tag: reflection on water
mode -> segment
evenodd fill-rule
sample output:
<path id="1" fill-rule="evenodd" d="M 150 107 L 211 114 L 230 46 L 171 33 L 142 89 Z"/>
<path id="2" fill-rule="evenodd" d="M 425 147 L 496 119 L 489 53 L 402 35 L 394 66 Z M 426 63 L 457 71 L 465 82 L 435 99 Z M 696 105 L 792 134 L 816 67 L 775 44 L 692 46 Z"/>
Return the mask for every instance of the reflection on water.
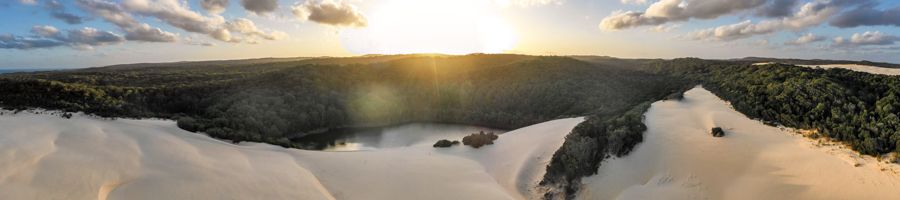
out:
<path id="1" fill-rule="evenodd" d="M 482 131 L 487 132 L 501 133 L 506 132 L 501 130 L 487 128 L 474 126 L 430 123 L 411 123 L 409 124 L 377 128 L 355 129 L 346 129 L 311 135 L 299 138 L 295 141 L 302 144 L 304 149 L 328 151 L 355 151 L 405 147 L 416 146 L 430 146 L 439 140 L 443 139 L 454 140 L 461 140 L 464 136 Z"/>

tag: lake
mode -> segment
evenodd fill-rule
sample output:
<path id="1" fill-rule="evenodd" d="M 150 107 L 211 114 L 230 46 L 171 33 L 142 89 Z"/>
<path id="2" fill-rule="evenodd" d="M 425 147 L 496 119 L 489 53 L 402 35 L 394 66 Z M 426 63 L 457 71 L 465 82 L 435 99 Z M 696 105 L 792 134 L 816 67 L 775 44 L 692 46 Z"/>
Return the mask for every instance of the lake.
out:
<path id="1" fill-rule="evenodd" d="M 499 134 L 506 131 L 496 129 L 474 126 L 451 124 L 429 123 L 410 123 L 401 125 L 374 128 L 354 129 L 346 129 L 331 131 L 325 133 L 309 135 L 297 139 L 294 141 L 303 144 L 303 148 L 310 150 L 333 151 L 359 151 L 420 146 L 431 146 L 439 140 L 444 139 L 461 141 L 464 136 L 482 131 L 486 133 L 492 132 Z"/>

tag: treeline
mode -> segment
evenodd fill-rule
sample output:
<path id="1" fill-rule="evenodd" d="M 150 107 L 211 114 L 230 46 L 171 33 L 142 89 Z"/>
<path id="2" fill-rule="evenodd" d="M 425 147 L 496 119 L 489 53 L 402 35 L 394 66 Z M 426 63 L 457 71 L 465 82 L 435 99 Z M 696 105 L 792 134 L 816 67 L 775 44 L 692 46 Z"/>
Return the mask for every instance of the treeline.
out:
<path id="1" fill-rule="evenodd" d="M 257 141 L 289 147 L 302 147 L 303 141 L 295 140 L 305 135 L 335 128 L 384 125 L 420 121 L 470 124 L 505 129 L 514 129 L 562 117 L 590 116 L 567 137 L 562 148 L 555 153 L 542 185 L 564 189 L 547 195 L 573 197 L 581 178 L 595 173 L 598 166 L 607 155 L 623 156 L 642 140 L 642 115 L 649 103 L 682 91 L 692 84 L 680 78 L 655 74 L 628 68 L 632 63 L 615 61 L 601 64 L 593 64 L 565 57 L 540 57 L 516 55 L 474 55 L 462 56 L 404 55 L 349 58 L 318 59 L 262 64 L 258 63 L 231 65 L 219 62 L 214 65 L 199 65 L 180 67 L 152 65 L 98 68 L 0 76 L 0 105 L 12 109 L 42 108 L 70 111 L 81 111 L 107 117 L 153 117 L 175 119 L 179 127 L 189 131 L 206 133 L 213 137 L 235 141 Z M 72 95 L 58 95 L 61 91 Z"/>
<path id="2" fill-rule="evenodd" d="M 236 141 L 259 141 L 290 147 L 300 147 L 292 139 L 329 129 L 362 126 L 375 126 L 420 121 L 472 124 L 505 129 L 512 129 L 563 117 L 593 115 L 603 116 L 621 113 L 635 104 L 671 92 L 676 79 L 633 70 L 599 66 L 564 57 L 540 57 L 516 55 L 471 55 L 465 56 L 403 55 L 348 58 L 316 59 L 265 64 L 258 63 L 231 65 L 223 64 L 182 67 L 151 65 L 147 67 L 113 67 L 0 76 L 1 105 L 8 108 L 43 108 L 70 111 L 81 111 L 108 117 L 154 117 L 175 119 L 184 130 L 206 133 L 214 137 Z M 73 91 L 71 95 L 60 95 L 59 91 Z"/>
<path id="3" fill-rule="evenodd" d="M 549 188 L 548 192 L 544 194 L 544 199 L 573 199 L 582 185 L 580 178 L 596 174 L 603 160 L 612 156 L 620 157 L 629 154 L 638 143 L 643 142 L 643 134 L 647 128 L 643 122 L 644 114 L 649 108 L 651 103 L 660 99 L 650 99 L 635 106 L 623 113 L 611 116 L 596 115 L 588 117 L 586 121 L 577 125 L 567 137 L 562 147 L 556 152 L 547 167 L 546 173 L 540 185 Z"/>

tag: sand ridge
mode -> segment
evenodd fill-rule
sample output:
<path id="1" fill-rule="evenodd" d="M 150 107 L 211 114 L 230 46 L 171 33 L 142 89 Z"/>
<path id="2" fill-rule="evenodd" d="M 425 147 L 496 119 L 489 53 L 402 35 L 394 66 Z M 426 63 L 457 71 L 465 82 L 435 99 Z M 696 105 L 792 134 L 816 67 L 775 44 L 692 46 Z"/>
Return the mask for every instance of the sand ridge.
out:
<path id="1" fill-rule="evenodd" d="M 477 149 L 466 146 L 457 146 L 447 149 L 436 149 L 426 145 L 414 145 L 410 147 L 356 152 L 325 152 L 290 149 L 259 143 L 243 143 L 236 145 L 200 134 L 186 132 L 176 127 L 174 121 L 158 120 L 101 119 L 78 114 L 69 119 L 49 114 L 4 112 L 0 117 L 0 127 L 4 128 L 0 136 L 0 199 L 475 199 L 524 199 L 532 197 L 528 192 L 543 174 L 550 157 L 562 143 L 564 138 L 583 118 L 560 119 L 523 128 L 504 134 L 497 144 Z"/>
<path id="2" fill-rule="evenodd" d="M 648 128 L 643 142 L 628 156 L 605 161 L 598 170 L 598 175 L 584 178 L 585 186 L 578 196 L 582 199 L 796 199 L 900 199 L 900 175 L 873 167 L 859 167 L 849 163 L 838 155 L 808 144 L 810 140 L 788 130 L 769 126 L 749 118 L 732 109 L 728 104 L 703 88 L 695 88 L 685 93 L 685 99 L 681 101 L 663 101 L 654 103 L 645 115 Z M 716 139 L 710 135 L 709 130 L 716 126 L 726 128 L 726 137 Z"/>
<path id="3" fill-rule="evenodd" d="M 802 67 L 819 68 L 827 69 L 836 68 L 841 68 L 861 72 L 865 72 L 874 74 L 891 75 L 893 76 L 900 75 L 900 69 L 894 68 L 889 68 L 873 66 L 853 64 L 828 64 L 824 65 L 797 65 Z"/>

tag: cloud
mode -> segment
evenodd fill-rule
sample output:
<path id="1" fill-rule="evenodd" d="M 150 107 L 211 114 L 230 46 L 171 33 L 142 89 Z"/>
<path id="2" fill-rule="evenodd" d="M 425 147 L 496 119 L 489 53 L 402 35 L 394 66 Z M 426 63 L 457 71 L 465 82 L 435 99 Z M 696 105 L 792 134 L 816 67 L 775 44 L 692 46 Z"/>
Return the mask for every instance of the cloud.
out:
<path id="1" fill-rule="evenodd" d="M 254 13 L 259 15 L 263 15 L 272 12 L 276 10 L 278 6 L 278 0 L 241 0 L 241 4 L 246 10 Z"/>
<path id="2" fill-rule="evenodd" d="M 662 24 L 664 25 L 660 25 L 650 28 L 649 30 L 653 32 L 660 32 L 658 33 L 670 32 L 680 27 L 682 25 L 676 24 L 668 25 Z"/>
<path id="3" fill-rule="evenodd" d="M 83 19 L 79 16 L 70 13 L 64 12 L 52 12 L 51 15 L 52 17 L 63 21 L 64 22 L 68 24 L 79 24 L 83 23 Z"/>
<path id="4" fill-rule="evenodd" d="M 177 41 L 178 37 L 176 34 L 164 31 L 158 28 L 153 27 L 145 23 L 141 23 L 134 19 L 134 17 L 117 4 L 102 0 L 76 0 L 77 5 L 87 12 L 104 19 L 106 21 L 115 25 L 126 33 L 125 38 L 128 40 L 150 42 L 173 42 Z"/>
<path id="5" fill-rule="evenodd" d="M 637 27 L 642 26 L 658 25 L 670 22 L 681 21 L 686 21 L 692 19 L 711 19 L 745 10 L 759 7 L 766 4 L 768 0 L 742 0 L 738 1 L 726 0 L 662 0 L 652 4 L 644 12 L 628 11 L 618 11 L 603 19 L 600 25 L 601 29 L 612 30 L 617 30 Z"/>
<path id="6" fill-rule="evenodd" d="M 773 18 L 790 16 L 793 12 L 793 10 L 800 1 L 798 0 L 773 0 L 761 7 L 756 10 L 756 15 L 761 16 Z"/>
<path id="7" fill-rule="evenodd" d="M 178 36 L 176 34 L 164 31 L 161 29 L 153 27 L 147 24 L 143 23 L 144 24 L 137 24 L 131 27 L 127 30 L 126 39 L 133 41 L 156 42 L 175 42 L 178 40 Z"/>
<path id="8" fill-rule="evenodd" d="M 52 17 L 60 20 L 68 24 L 79 24 L 83 23 L 84 19 L 77 15 L 68 12 L 64 6 L 56 0 L 49 0 L 44 2 L 44 8 L 50 11 Z"/>
<path id="9" fill-rule="evenodd" d="M 19 0 L 20 3 L 29 5 L 33 5 L 37 4 L 37 1 L 35 0 Z"/>
<path id="10" fill-rule="evenodd" d="M 195 39 L 191 37 L 187 37 L 184 39 L 184 43 L 189 45 L 202 46 L 208 47 L 215 46 L 217 45 L 215 44 L 210 42 L 202 41 L 195 41 Z"/>
<path id="11" fill-rule="evenodd" d="M 292 10 L 295 16 L 300 19 L 335 26 L 358 27 L 365 27 L 368 25 L 366 17 L 353 5 L 350 4 L 343 0 L 309 0 L 304 3 L 293 7 Z"/>
<path id="12" fill-rule="evenodd" d="M 50 26 L 34 26 L 31 31 L 34 36 L 26 37 L 16 36 L 9 34 L 0 35 L 0 48 L 5 49 L 18 49 L 22 50 L 46 48 L 50 48 L 62 46 L 68 46 L 77 49 L 93 49 L 93 47 L 106 45 L 117 44 L 124 42 L 125 38 L 117 34 L 110 32 L 87 27 L 80 29 L 71 30 L 67 31 L 65 35 L 60 32 L 57 28 Z"/>
<path id="13" fill-rule="evenodd" d="M 231 42 L 237 42 L 237 41 L 233 39 L 229 31 L 225 29 L 220 29 L 211 33 L 210 36 L 215 39 L 222 41 Z"/>
<path id="14" fill-rule="evenodd" d="M 190 9 L 186 1 L 178 0 L 122 0 L 121 5 L 103 0 L 78 0 L 80 6 L 85 10 L 106 20 L 118 26 L 126 32 L 126 38 L 130 40 L 160 42 L 178 42 L 179 36 L 137 21 L 132 14 L 155 18 L 169 25 L 188 32 L 203 34 L 217 40 L 234 43 L 241 42 L 256 43 L 255 38 L 260 38 L 268 40 L 277 40 L 287 37 L 286 33 L 275 31 L 262 31 L 250 20 L 242 18 L 228 22 L 221 16 L 215 13 L 209 16 L 204 15 Z M 218 11 L 215 5 L 227 6 L 228 1 L 205 1 L 200 4 L 212 13 Z M 232 35 L 232 31 L 242 34 L 244 37 Z M 213 3 L 209 5 L 202 5 L 206 3 Z"/>
<path id="15" fill-rule="evenodd" d="M 856 33 L 852 35 L 848 40 L 843 37 L 836 37 L 833 42 L 833 45 L 839 47 L 849 47 L 872 46 L 883 46 L 892 45 L 899 41 L 900 41 L 900 37 L 891 35 L 888 35 L 878 31 L 869 31 L 862 33 Z"/>
<path id="16" fill-rule="evenodd" d="M 250 20 L 243 18 L 239 18 L 226 23 L 225 26 L 228 30 L 240 33 L 244 35 L 250 36 L 254 36 L 262 38 L 268 40 L 278 40 L 287 37 L 287 34 L 282 32 L 276 31 L 265 32 L 258 29 L 254 23 Z"/>
<path id="17" fill-rule="evenodd" d="M 821 36 L 814 35 L 813 33 L 808 33 L 804 35 L 803 35 L 795 40 L 786 42 L 785 44 L 790 45 L 803 45 L 822 41 L 826 40 L 826 38 Z"/>
<path id="18" fill-rule="evenodd" d="M 560 5 L 566 0 L 494 0 L 495 3 L 500 5 L 501 6 L 509 6 L 528 7 L 546 5 L 551 4 Z"/>
<path id="19" fill-rule="evenodd" d="M 224 12 L 227 7 L 229 3 L 229 0 L 201 0 L 200 3 L 201 3 L 201 7 L 210 13 L 217 14 Z"/>
<path id="20" fill-rule="evenodd" d="M 846 5 L 853 3 L 849 1 L 832 0 L 830 1 L 818 1 L 805 3 L 797 12 L 790 16 L 774 19 L 764 20 L 757 23 L 748 20 L 733 24 L 721 26 L 713 28 L 696 31 L 688 34 L 689 39 L 699 40 L 728 41 L 747 38 L 757 35 L 769 34 L 784 30 L 801 31 L 811 27 L 818 26 L 825 22 L 832 16 L 844 9 Z"/>
<path id="21" fill-rule="evenodd" d="M 621 3 L 624 4 L 629 4 L 642 5 L 648 3 L 648 0 L 621 0 Z"/>
<path id="22" fill-rule="evenodd" d="M 42 48 L 49 48 L 56 47 L 64 45 L 64 43 L 56 40 L 40 38 L 28 38 L 16 36 L 9 34 L 0 34 L 0 49 L 17 49 L 24 50 Z"/>
<path id="23" fill-rule="evenodd" d="M 36 26 L 33 26 L 31 32 L 32 33 L 39 36 L 44 37 L 55 37 L 59 34 L 59 30 L 56 28 L 52 26 L 44 25 L 40 25 Z"/>
<path id="24" fill-rule="evenodd" d="M 862 26 L 874 26 L 881 25 L 900 26 L 900 6 L 884 10 L 874 8 L 875 4 L 867 4 L 843 13 L 835 17 L 829 24 L 836 27 L 846 28 Z"/>
<path id="25" fill-rule="evenodd" d="M 215 31 L 217 26 L 225 21 L 220 17 L 206 17 L 189 9 L 184 1 L 176 0 L 124 0 L 121 5 L 126 9 L 140 15 L 149 16 L 159 19 L 168 24 L 186 31 L 207 34 Z"/>
<path id="26" fill-rule="evenodd" d="M 69 30 L 67 36 L 63 40 L 71 45 L 76 46 L 88 47 L 122 43 L 125 41 L 125 38 L 121 36 L 111 32 L 106 31 L 102 31 L 92 28 L 85 27 L 81 29 Z"/>
<path id="27" fill-rule="evenodd" d="M 184 2 L 177 0 L 123 0 L 123 7 L 140 15 L 149 16 L 159 19 L 168 24 L 186 31 L 191 32 L 205 34 L 215 39 L 228 42 L 239 42 L 243 41 L 255 43 L 254 38 L 262 38 L 268 40 L 276 40 L 285 38 L 287 34 L 276 31 L 261 31 L 250 19 L 240 18 L 227 22 L 219 15 L 205 16 L 190 9 Z M 231 34 L 231 32 L 238 32 L 246 37 L 240 38 Z"/>

